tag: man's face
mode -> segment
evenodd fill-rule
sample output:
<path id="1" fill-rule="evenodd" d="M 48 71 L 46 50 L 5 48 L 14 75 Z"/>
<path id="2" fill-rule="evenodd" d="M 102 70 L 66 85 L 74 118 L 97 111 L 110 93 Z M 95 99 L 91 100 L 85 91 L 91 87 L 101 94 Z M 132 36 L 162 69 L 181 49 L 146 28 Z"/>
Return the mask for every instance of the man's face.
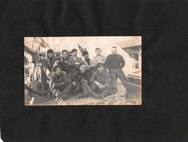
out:
<path id="1" fill-rule="evenodd" d="M 101 55 L 101 49 L 98 49 L 95 51 L 97 56 Z"/>
<path id="2" fill-rule="evenodd" d="M 102 66 L 100 67 L 98 67 L 99 72 L 100 72 L 104 71 L 104 67 Z"/>
<path id="3" fill-rule="evenodd" d="M 117 54 L 117 48 L 112 48 L 112 53 L 113 55 Z"/>
<path id="4" fill-rule="evenodd" d="M 84 56 L 85 59 L 89 59 L 89 55 L 87 54 L 85 55 Z"/>
<path id="5" fill-rule="evenodd" d="M 83 73 L 84 73 L 86 69 L 86 65 L 81 65 L 79 68 L 80 72 Z"/>
<path id="6" fill-rule="evenodd" d="M 77 62 L 75 64 L 75 68 L 79 68 L 80 64 L 81 63 Z"/>
<path id="7" fill-rule="evenodd" d="M 68 58 L 68 53 L 67 52 L 63 52 L 62 55 L 63 58 L 66 59 Z"/>
<path id="8" fill-rule="evenodd" d="M 52 53 L 48 53 L 48 57 L 51 58 L 53 58 L 54 54 Z"/>
<path id="9" fill-rule="evenodd" d="M 73 56 L 77 57 L 78 52 L 76 51 L 72 53 L 73 55 Z"/>
<path id="10" fill-rule="evenodd" d="M 57 68 L 56 72 L 55 72 L 57 76 L 58 74 L 58 77 L 61 73 L 61 69 L 59 68 Z"/>

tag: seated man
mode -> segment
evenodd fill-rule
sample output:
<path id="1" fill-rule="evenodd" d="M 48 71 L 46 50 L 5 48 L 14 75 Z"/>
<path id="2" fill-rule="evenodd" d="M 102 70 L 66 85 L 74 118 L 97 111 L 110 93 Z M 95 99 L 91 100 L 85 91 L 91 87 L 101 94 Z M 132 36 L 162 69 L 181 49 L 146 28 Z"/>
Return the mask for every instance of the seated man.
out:
<path id="1" fill-rule="evenodd" d="M 66 99 L 68 97 L 71 87 L 72 86 L 67 77 L 66 73 L 62 71 L 62 70 L 59 66 L 55 66 L 54 69 L 54 76 L 53 74 L 51 85 L 52 83 L 51 87 L 52 86 L 50 90 L 51 90 L 52 94 L 56 97 L 56 100 Z"/>
<path id="2" fill-rule="evenodd" d="M 102 95 L 100 96 L 105 96 L 113 94 L 112 93 L 112 85 L 111 83 L 109 74 L 104 66 L 104 64 L 100 63 L 97 66 L 97 70 L 93 75 L 90 80 L 91 84 L 90 87 L 91 85 L 92 90 L 96 93 Z"/>
<path id="3" fill-rule="evenodd" d="M 92 90 L 89 85 L 89 81 L 92 75 L 92 72 L 91 71 L 86 69 L 86 64 L 82 63 L 81 63 L 78 70 L 73 73 L 69 74 L 69 76 L 74 87 L 73 86 L 74 90 L 74 94 L 76 94 L 79 98 L 89 96 L 98 97 Z"/>

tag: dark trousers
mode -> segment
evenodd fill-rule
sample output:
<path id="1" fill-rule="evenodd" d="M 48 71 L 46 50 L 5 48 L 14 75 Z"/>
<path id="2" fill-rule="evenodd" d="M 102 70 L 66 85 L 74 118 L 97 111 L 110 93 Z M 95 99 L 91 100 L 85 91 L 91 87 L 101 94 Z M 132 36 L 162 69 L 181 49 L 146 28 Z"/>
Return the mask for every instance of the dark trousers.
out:
<path id="1" fill-rule="evenodd" d="M 92 91 L 89 85 L 88 86 L 88 82 L 86 80 L 82 79 L 80 82 L 80 86 L 81 92 L 83 95 L 84 96 L 92 96 Z"/>
<path id="2" fill-rule="evenodd" d="M 100 93 L 104 95 L 104 96 L 111 95 L 112 89 L 112 85 L 110 84 L 104 88 L 103 89 L 99 89 L 97 85 L 94 83 L 93 83 L 90 85 L 92 89 L 95 93 L 100 94 Z"/>
<path id="3" fill-rule="evenodd" d="M 51 92 L 54 96 L 59 97 L 63 97 L 61 98 L 67 97 L 65 98 L 69 97 L 70 93 L 69 95 L 72 86 L 71 82 L 66 83 L 64 86 L 63 86 L 60 88 L 53 88 L 52 86 L 51 91 Z"/>
<path id="4" fill-rule="evenodd" d="M 77 84 L 75 87 L 73 84 L 70 91 L 72 93 L 70 94 L 81 97 L 82 95 L 82 97 L 91 96 L 92 95 L 92 91 L 89 85 L 88 86 L 88 81 L 87 81 L 84 79 L 83 78 L 80 82 L 76 82 Z"/>
<path id="5" fill-rule="evenodd" d="M 128 94 L 127 80 L 127 78 L 124 73 L 121 69 L 109 69 L 109 71 L 110 77 L 112 81 L 113 89 L 115 91 L 117 91 L 117 78 L 121 79 L 120 80 L 127 92 Z"/>

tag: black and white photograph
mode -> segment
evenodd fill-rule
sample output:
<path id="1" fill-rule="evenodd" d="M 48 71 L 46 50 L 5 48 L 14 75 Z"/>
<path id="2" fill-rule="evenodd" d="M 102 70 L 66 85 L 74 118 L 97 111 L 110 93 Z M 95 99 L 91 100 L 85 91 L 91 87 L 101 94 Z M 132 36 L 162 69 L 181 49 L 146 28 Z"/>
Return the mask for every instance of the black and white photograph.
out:
<path id="1" fill-rule="evenodd" d="M 188 0 L 29 0 L 0 0 L 0 33 L 1 63 L 0 116 L 0 141 L 7 142 L 188 142 L 188 68 L 185 68 L 188 64 L 188 20 L 187 16 L 188 10 Z"/>
<path id="2" fill-rule="evenodd" d="M 84 36 L 86 37 L 79 36 L 65 37 L 24 37 L 24 98 L 25 106 L 34 106 L 79 105 L 142 105 L 142 40 L 141 36 Z"/>

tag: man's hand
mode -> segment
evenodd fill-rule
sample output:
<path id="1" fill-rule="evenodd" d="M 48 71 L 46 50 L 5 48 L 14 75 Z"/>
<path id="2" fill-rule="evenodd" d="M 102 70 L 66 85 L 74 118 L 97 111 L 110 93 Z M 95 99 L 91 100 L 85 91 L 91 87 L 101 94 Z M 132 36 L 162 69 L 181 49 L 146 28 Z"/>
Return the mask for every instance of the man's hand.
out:
<path id="1" fill-rule="evenodd" d="M 88 81 L 83 78 L 82 78 L 80 82 L 84 83 L 88 83 Z"/>
<path id="2" fill-rule="evenodd" d="M 99 88 L 100 84 L 98 81 L 95 81 L 95 83 Z"/>
<path id="3" fill-rule="evenodd" d="M 101 89 L 105 88 L 105 86 L 101 84 L 99 85 L 99 89 Z"/>
<path id="4" fill-rule="evenodd" d="M 78 84 L 76 82 L 72 82 L 73 86 L 76 86 Z"/>
<path id="5" fill-rule="evenodd" d="M 101 89 L 105 88 L 105 86 L 101 84 L 97 81 L 95 81 L 95 84 L 99 87 L 97 88 Z"/>
<path id="6" fill-rule="evenodd" d="M 55 83 L 52 83 L 51 86 L 51 90 L 55 87 Z"/>
<path id="7" fill-rule="evenodd" d="M 80 65 L 80 63 L 78 62 L 76 62 L 75 65 Z"/>
<path id="8" fill-rule="evenodd" d="M 60 85 L 64 85 L 66 83 L 63 82 L 61 83 L 60 84 Z"/>

